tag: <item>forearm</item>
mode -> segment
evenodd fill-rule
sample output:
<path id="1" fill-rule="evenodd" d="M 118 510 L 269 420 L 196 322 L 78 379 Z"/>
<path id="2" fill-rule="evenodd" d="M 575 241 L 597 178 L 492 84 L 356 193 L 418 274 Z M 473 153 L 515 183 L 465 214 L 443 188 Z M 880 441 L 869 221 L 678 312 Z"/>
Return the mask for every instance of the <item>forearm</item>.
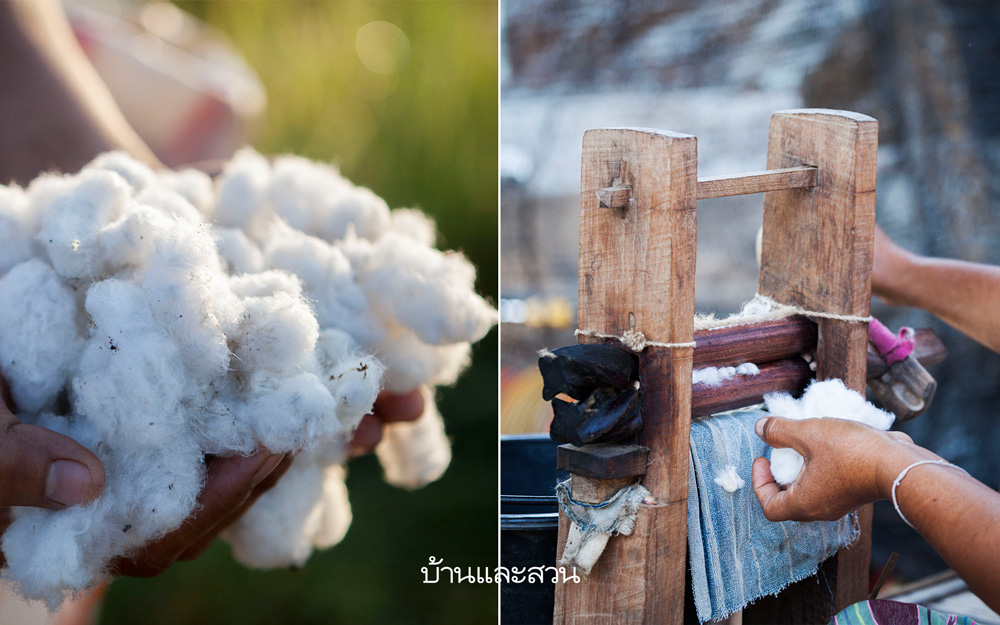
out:
<path id="1" fill-rule="evenodd" d="M 101 152 L 113 149 L 123 149 L 151 165 L 158 163 L 152 153 L 127 123 L 107 89 L 79 48 L 57 1 L 0 2 L 0 138 L 0 183 L 14 181 L 25 184 L 44 170 L 75 171 Z"/>
<path id="2" fill-rule="evenodd" d="M 896 489 L 897 504 L 906 518 L 965 581 L 970 589 L 994 610 L 1000 610 L 1000 494 L 956 468 L 937 464 L 923 464 L 910 470 Z M 902 470 L 911 464 L 928 458 L 926 450 L 908 444 L 909 449 L 888 454 L 878 481 L 883 496 L 891 500 L 893 482 Z"/>
<path id="3" fill-rule="evenodd" d="M 874 293 L 886 296 L 898 304 L 921 308 L 930 312 L 955 328 L 995 351 L 1000 351 L 1000 317 L 994 312 L 1000 309 L 1000 267 L 954 260 L 931 258 L 905 253 L 897 262 L 892 281 L 886 284 L 873 284 Z"/>

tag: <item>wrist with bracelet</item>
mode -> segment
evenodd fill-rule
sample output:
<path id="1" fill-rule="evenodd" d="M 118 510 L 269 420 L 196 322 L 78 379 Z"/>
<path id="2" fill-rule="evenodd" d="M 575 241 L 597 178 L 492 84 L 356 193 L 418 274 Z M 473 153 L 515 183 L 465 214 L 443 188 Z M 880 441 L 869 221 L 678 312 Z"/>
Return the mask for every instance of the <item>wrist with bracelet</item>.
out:
<path id="1" fill-rule="evenodd" d="M 891 493 L 891 497 L 894 508 L 904 522 L 912 528 L 916 529 L 905 516 L 899 506 L 896 493 L 898 486 L 906 476 L 910 470 L 918 466 L 928 464 L 934 464 L 952 467 L 957 469 L 968 475 L 967 471 L 961 467 L 945 460 L 941 459 L 933 460 L 921 460 L 913 463 L 904 468 L 898 475 L 892 484 Z"/>

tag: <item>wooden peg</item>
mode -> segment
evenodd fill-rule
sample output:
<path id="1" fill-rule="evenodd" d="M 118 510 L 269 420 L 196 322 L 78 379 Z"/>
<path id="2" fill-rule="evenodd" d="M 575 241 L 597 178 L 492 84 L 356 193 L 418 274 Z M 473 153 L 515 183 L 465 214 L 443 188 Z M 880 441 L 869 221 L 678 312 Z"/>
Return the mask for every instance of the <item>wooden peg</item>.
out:
<path id="1" fill-rule="evenodd" d="M 632 206 L 633 202 L 632 195 L 632 187 L 629 182 L 628 173 L 628 161 L 622 160 L 619 165 L 618 175 L 612 181 L 611 186 L 598 189 L 596 192 L 600 207 L 606 208 L 621 209 L 623 212 Z"/>
<path id="2" fill-rule="evenodd" d="M 600 206 L 604 208 L 627 209 L 632 205 L 631 188 L 624 186 L 614 186 L 598 189 L 596 192 Z"/>

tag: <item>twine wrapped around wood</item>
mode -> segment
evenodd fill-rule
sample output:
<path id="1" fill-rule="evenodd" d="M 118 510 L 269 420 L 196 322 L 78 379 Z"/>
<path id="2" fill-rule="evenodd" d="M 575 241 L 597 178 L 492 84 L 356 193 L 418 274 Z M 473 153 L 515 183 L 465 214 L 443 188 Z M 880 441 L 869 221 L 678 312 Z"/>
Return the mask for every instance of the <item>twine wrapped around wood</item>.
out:
<path id="1" fill-rule="evenodd" d="M 874 319 L 870 316 L 843 315 L 819 311 L 812 311 L 796 306 L 780 303 L 767 296 L 757 293 L 754 298 L 745 304 L 740 312 L 722 319 L 717 319 L 712 315 L 697 316 L 694 321 L 694 330 L 715 329 L 745 325 L 796 315 L 801 315 L 806 317 L 836 320 L 852 323 L 869 323 Z M 695 341 L 669 343 L 648 340 L 643 333 L 632 328 L 620 335 L 603 333 L 591 330 L 577 329 L 574 335 L 616 340 L 635 352 L 641 352 L 647 347 L 681 348 L 697 346 Z"/>

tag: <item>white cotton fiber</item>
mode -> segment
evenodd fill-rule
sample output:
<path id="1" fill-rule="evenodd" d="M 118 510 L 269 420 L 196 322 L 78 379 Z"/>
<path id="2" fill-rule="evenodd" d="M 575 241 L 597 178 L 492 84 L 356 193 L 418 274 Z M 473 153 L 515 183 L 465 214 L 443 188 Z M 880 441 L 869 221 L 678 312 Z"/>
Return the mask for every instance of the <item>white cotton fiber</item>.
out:
<path id="1" fill-rule="evenodd" d="M 750 376 L 759 374 L 759 369 L 754 363 L 744 363 L 736 367 L 706 367 L 692 370 L 692 380 L 693 384 L 699 384 L 709 387 L 718 387 L 725 381 L 738 375 L 743 376 Z"/>
<path id="2" fill-rule="evenodd" d="M 94 503 L 58 511 L 23 509 L 1 539 L 8 567 L 3 574 L 25 597 L 58 605 L 67 593 L 87 588 L 103 577 L 110 562 L 173 530 L 192 514 L 205 479 L 206 454 L 298 453 L 287 475 L 226 532 L 236 558 L 257 567 L 302 565 L 313 550 L 338 543 L 351 521 L 343 468 L 351 435 L 383 388 L 402 393 L 422 388 L 427 410 L 416 423 L 390 425 L 377 452 L 390 482 L 413 488 L 439 477 L 450 461 L 450 447 L 430 387 L 453 382 L 469 361 L 470 348 L 496 321 L 496 312 L 474 292 L 475 271 L 461 255 L 432 249 L 436 234 L 433 222 L 415 210 L 391 211 L 373 192 L 353 186 L 333 168 L 289 156 L 270 161 L 249 149 L 240 151 L 215 183 L 199 172 L 155 172 L 122 153 L 103 154 L 77 175 L 45 175 L 26 188 L 0 187 L 0 363 L 22 420 L 68 435 L 98 454 L 107 472 L 105 491 Z"/>
<path id="3" fill-rule="evenodd" d="M 351 521 L 350 509 L 344 484 L 344 471 L 339 463 L 328 464 L 318 461 L 313 454 L 304 453 L 296 457 L 288 471 L 274 487 L 263 494 L 253 507 L 224 532 L 224 537 L 232 545 L 234 557 L 245 564 L 257 568 L 298 567 L 303 565 L 316 546 L 331 546 L 343 537 Z"/>
<path id="4" fill-rule="evenodd" d="M 896 417 L 867 402 L 864 396 L 844 386 L 843 382 L 837 378 L 823 381 L 814 381 L 808 386 L 800 399 L 794 399 L 787 393 L 771 393 L 763 396 L 769 414 L 791 419 L 801 419 L 830 417 L 857 421 L 882 430 L 888 430 Z M 787 485 L 794 482 L 804 462 L 802 456 L 791 448 L 771 449 L 770 457 L 771 471 L 778 484 Z"/>
<path id="5" fill-rule="evenodd" d="M 727 492 L 732 493 L 741 488 L 745 485 L 745 481 L 739 476 L 734 465 L 727 465 L 719 472 L 713 482 L 722 488 Z"/>
<path id="6" fill-rule="evenodd" d="M 21 411 L 33 413 L 53 407 L 62 392 L 79 356 L 83 341 L 77 336 L 76 301 L 70 289 L 65 286 L 52 268 L 40 260 L 32 259 L 16 266 L 0 279 L 0 359 L 0 369 L 8 383 L 15 403 Z"/>
<path id="7" fill-rule="evenodd" d="M 425 387 L 422 392 L 425 403 L 425 411 L 416 421 L 393 423 L 386 426 L 382 440 L 377 447 L 376 451 L 384 470 L 386 480 L 395 485 L 411 489 L 419 488 L 439 478 L 444 472 L 451 460 L 450 444 L 445 433 L 444 424 L 429 391 Z M 421 455 L 408 453 L 412 446 L 425 450 Z"/>

